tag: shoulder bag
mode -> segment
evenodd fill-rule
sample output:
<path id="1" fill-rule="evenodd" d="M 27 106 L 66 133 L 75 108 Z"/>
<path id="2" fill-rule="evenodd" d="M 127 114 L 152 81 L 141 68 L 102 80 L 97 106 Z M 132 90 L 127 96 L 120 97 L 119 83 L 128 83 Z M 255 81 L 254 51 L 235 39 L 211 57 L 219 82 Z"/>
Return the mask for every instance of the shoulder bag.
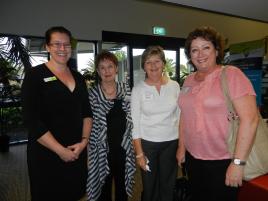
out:
<path id="1" fill-rule="evenodd" d="M 262 175 L 268 173 L 268 128 L 266 124 L 262 118 L 259 112 L 258 113 L 259 117 L 259 121 L 254 142 L 246 163 L 244 171 L 244 177 L 243 179 L 247 181 Z M 221 84 L 225 99 L 229 112 L 228 119 L 230 123 L 229 130 L 229 136 L 227 141 L 229 152 L 233 155 L 236 143 L 237 134 L 239 126 L 239 118 L 236 114 L 234 107 L 230 98 L 229 91 L 227 83 L 226 67 L 223 67 L 221 75 Z"/>

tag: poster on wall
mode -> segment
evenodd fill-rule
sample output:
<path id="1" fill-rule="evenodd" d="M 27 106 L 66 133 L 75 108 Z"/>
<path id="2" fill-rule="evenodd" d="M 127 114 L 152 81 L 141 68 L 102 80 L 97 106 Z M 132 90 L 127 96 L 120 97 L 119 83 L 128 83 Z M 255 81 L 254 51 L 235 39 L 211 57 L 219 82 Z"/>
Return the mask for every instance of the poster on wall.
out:
<path id="1" fill-rule="evenodd" d="M 247 58 L 235 60 L 230 62 L 230 64 L 234 65 L 234 66 L 238 67 L 242 70 L 260 70 L 262 69 L 263 61 L 263 57 L 254 57 L 252 58 Z"/>
<path id="2" fill-rule="evenodd" d="M 262 40 L 258 40 L 240 43 L 235 44 L 231 44 L 229 48 L 230 52 L 229 60 L 231 61 L 242 60 L 252 58 L 263 58 L 263 57 L 265 54 L 265 46 L 266 40 L 264 39 L 260 39 Z"/>
<path id="3" fill-rule="evenodd" d="M 251 70 L 243 70 L 243 71 L 249 79 L 251 82 L 253 86 L 256 93 L 256 101 L 258 106 L 261 106 L 262 104 L 262 90 L 261 92 L 262 84 L 262 70 L 253 70 L 249 69 Z"/>
<path id="4" fill-rule="evenodd" d="M 262 106 L 262 75 L 263 57 L 265 53 L 265 44 L 266 40 L 264 39 L 260 39 L 262 40 L 258 40 L 246 42 L 235 44 L 230 45 L 230 49 L 229 64 L 236 66 L 242 70 L 244 72 L 251 82 L 253 86 L 257 96 L 256 97 L 256 101 L 258 106 Z"/>

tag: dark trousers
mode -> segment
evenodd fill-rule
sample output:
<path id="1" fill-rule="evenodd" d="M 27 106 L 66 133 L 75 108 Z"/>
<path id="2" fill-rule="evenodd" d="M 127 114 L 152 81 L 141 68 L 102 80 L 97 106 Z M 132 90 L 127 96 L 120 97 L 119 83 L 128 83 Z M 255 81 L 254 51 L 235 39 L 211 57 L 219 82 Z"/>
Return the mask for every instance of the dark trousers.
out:
<path id="1" fill-rule="evenodd" d="M 186 155 L 186 169 L 190 184 L 191 187 L 192 201 L 236 201 L 237 199 L 238 188 L 230 187 L 225 185 L 225 179 L 226 171 L 231 161 L 230 159 L 222 160 L 200 160 L 195 158 L 187 152 Z"/>
<path id="2" fill-rule="evenodd" d="M 111 151 L 108 155 L 108 160 L 110 169 L 110 173 L 106 178 L 106 180 L 104 186 L 102 187 L 102 191 L 98 201 L 112 201 L 112 185 L 114 180 L 115 193 L 114 196 L 116 201 L 127 201 L 128 197 L 125 188 L 125 159 L 126 161 L 125 153 L 123 149 L 120 150 L 109 150 Z"/>
<path id="3" fill-rule="evenodd" d="M 141 140 L 142 145 L 145 156 L 149 159 L 149 165 L 151 172 L 141 170 L 142 177 L 143 187 L 142 201 L 173 201 L 173 193 L 175 182 L 177 175 L 177 170 L 178 168 L 176 158 L 176 152 L 178 144 L 178 140 L 174 140 L 165 142 L 152 142 L 144 140 Z"/>

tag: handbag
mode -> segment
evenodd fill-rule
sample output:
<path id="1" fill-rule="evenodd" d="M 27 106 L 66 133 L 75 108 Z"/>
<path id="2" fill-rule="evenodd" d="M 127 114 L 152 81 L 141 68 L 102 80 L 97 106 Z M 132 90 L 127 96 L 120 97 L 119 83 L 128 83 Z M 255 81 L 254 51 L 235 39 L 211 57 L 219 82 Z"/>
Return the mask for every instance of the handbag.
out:
<path id="1" fill-rule="evenodd" d="M 189 201 L 191 200 L 190 187 L 186 172 L 185 165 L 183 165 L 182 168 L 182 177 L 176 179 L 176 183 L 175 184 L 173 200 L 176 201 Z"/>
<path id="2" fill-rule="evenodd" d="M 268 128 L 266 124 L 262 118 L 259 112 L 258 113 L 259 117 L 259 121 L 254 142 L 251 150 L 248 157 L 244 170 L 244 175 L 243 179 L 247 181 L 257 177 L 264 174 L 268 173 Z M 228 119 L 230 123 L 229 128 L 229 135 L 227 140 L 228 148 L 229 152 L 233 155 L 236 143 L 237 134 L 239 127 L 239 117 L 237 116 L 229 94 L 229 91 L 227 83 L 226 67 L 223 67 L 221 75 L 221 84 L 227 106 L 229 112 Z"/>

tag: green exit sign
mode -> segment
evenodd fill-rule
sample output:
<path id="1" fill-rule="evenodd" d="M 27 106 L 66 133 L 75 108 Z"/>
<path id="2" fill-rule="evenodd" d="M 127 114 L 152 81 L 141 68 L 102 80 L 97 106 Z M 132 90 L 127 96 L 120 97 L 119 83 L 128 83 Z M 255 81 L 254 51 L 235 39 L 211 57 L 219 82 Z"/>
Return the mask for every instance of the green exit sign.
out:
<path id="1" fill-rule="evenodd" d="M 162 36 L 166 35 L 166 29 L 163 27 L 154 26 L 153 29 L 153 34 L 156 35 L 162 35 Z"/>

